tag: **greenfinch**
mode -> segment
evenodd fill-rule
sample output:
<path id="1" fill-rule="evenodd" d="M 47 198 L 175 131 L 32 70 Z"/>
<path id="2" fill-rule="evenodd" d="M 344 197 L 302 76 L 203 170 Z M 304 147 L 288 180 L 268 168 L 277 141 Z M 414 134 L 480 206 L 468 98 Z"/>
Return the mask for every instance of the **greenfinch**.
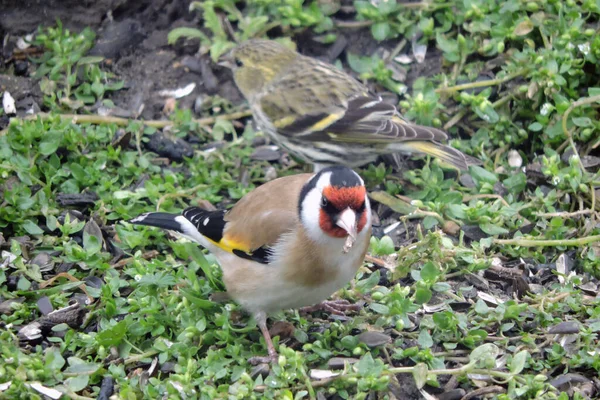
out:
<path id="1" fill-rule="evenodd" d="M 339 165 L 355 168 L 375 161 L 379 155 L 398 153 L 419 153 L 433 156 L 454 167 L 463 170 L 479 161 L 439 142 L 447 140 L 447 134 L 436 128 L 417 125 L 405 121 L 393 105 L 385 102 L 356 79 L 332 65 L 300 54 L 277 42 L 269 40 L 253 39 L 240 44 L 224 57 L 221 64 L 231 68 L 237 86 L 249 103 L 257 126 L 282 147 L 305 162 L 313 163 L 316 171 L 328 166 Z"/>

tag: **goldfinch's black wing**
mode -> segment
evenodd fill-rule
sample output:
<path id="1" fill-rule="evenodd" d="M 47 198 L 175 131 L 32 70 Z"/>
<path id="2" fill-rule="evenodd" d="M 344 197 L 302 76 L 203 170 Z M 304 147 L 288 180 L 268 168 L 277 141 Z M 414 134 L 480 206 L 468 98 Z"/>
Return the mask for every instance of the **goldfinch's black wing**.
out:
<path id="1" fill-rule="evenodd" d="M 223 210 L 213 211 L 209 211 L 196 207 L 188 207 L 183 211 L 181 215 L 161 212 L 152 212 L 141 215 L 129 221 L 134 224 L 158 227 L 175 232 L 206 247 L 209 243 L 234 254 L 242 258 L 251 260 L 265 264 L 269 264 L 269 246 L 263 246 L 252 249 L 244 242 L 229 239 L 225 231 L 228 223 L 224 220 L 227 212 Z"/>
<path id="2" fill-rule="evenodd" d="M 299 224 L 297 207 L 301 189 L 313 174 L 297 174 L 276 179 L 265 183 L 246 195 L 230 210 L 209 211 L 196 207 L 188 207 L 180 215 L 158 212 L 147 213 L 128 221 L 134 224 L 154 226 L 174 231 L 209 249 L 214 246 L 243 258 L 266 264 L 272 263 L 271 249 L 283 236 L 297 228 Z"/>

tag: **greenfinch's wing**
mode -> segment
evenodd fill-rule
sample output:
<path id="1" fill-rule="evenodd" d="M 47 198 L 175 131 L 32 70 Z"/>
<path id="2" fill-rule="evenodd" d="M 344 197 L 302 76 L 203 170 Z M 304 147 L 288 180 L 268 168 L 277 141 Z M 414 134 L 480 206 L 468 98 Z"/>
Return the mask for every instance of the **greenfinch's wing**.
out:
<path id="1" fill-rule="evenodd" d="M 284 111 L 285 104 L 296 104 L 294 98 L 303 98 L 293 91 L 289 91 L 284 94 L 271 93 L 261 99 L 263 110 L 271 110 L 271 115 L 267 113 L 279 133 L 285 136 L 299 138 L 310 141 L 357 142 L 369 144 L 422 140 L 443 141 L 447 139 L 447 135 L 439 129 L 412 124 L 402 119 L 394 106 L 388 103 L 383 102 L 380 97 L 365 93 L 355 97 L 346 102 L 332 94 L 328 99 L 333 100 L 330 104 L 315 100 L 317 104 L 316 110 L 304 108 L 294 113 L 292 106 L 288 112 Z M 289 102 L 277 102 L 277 98 L 289 98 Z"/>

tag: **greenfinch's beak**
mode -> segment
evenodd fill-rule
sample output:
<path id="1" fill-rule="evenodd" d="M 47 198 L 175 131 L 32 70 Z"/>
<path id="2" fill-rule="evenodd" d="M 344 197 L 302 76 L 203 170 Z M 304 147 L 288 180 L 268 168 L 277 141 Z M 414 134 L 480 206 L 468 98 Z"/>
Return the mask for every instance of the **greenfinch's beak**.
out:
<path id="1" fill-rule="evenodd" d="M 235 66 L 235 61 L 233 56 L 230 51 L 220 57 L 217 64 L 218 65 L 229 69 L 233 69 Z"/>

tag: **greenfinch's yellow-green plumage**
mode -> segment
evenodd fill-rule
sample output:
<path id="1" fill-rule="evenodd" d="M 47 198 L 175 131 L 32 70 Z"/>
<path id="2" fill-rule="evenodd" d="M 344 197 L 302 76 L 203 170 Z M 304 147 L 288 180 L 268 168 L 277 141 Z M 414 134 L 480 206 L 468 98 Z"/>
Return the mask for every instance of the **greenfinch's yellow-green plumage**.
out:
<path id="1" fill-rule="evenodd" d="M 412 124 L 404 120 L 393 105 L 383 102 L 380 97 L 371 93 L 363 84 L 334 66 L 300 54 L 275 41 L 255 39 L 242 43 L 228 54 L 228 64 L 232 69 L 236 84 L 249 103 L 258 126 L 283 147 L 306 162 L 313 162 L 316 170 L 329 165 L 345 165 L 353 168 L 374 161 L 378 155 L 394 153 L 421 153 L 431 155 L 459 169 L 467 169 L 469 165 L 479 161 L 439 142 L 447 140 L 447 135 L 439 129 Z"/>

